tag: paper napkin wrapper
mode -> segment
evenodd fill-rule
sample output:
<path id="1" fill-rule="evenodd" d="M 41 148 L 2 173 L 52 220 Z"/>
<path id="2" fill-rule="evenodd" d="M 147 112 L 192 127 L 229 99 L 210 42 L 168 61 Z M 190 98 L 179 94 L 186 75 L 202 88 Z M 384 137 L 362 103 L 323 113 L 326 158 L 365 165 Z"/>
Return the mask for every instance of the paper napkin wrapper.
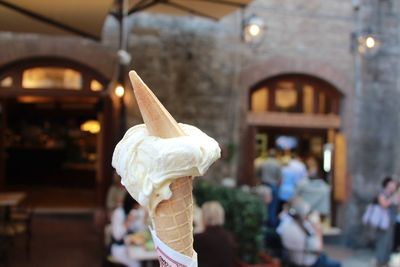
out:
<path id="1" fill-rule="evenodd" d="M 153 240 L 158 256 L 160 264 L 160 267 L 198 267 L 197 256 L 196 251 L 191 258 L 178 252 L 174 250 L 168 246 L 158 238 L 156 233 L 150 226 L 150 231 L 152 235 Z"/>

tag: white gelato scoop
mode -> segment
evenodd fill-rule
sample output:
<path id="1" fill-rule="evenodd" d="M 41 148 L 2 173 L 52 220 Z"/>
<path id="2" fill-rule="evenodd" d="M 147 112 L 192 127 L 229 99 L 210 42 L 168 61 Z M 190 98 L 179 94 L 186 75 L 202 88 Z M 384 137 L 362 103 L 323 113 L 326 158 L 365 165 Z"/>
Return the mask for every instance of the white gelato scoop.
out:
<path id="1" fill-rule="evenodd" d="M 177 178 L 188 176 L 194 177 L 203 175 L 212 164 L 215 161 L 220 157 L 220 149 L 217 142 L 196 127 L 184 124 L 178 124 L 186 136 L 171 138 L 162 138 L 149 135 L 146 125 L 142 124 L 130 128 L 125 134 L 123 138 L 117 145 L 113 154 L 112 163 L 117 172 L 122 178 L 122 183 L 128 191 L 132 197 L 136 199 L 142 206 L 147 208 L 152 213 L 161 201 L 169 199 L 172 194 L 169 187 L 172 181 Z"/>

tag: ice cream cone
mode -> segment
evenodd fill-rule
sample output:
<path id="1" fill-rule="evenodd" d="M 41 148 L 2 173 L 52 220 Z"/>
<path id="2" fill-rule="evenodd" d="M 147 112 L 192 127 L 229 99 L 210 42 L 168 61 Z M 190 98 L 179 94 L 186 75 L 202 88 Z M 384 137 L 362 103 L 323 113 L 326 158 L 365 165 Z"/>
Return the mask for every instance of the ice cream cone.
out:
<path id="1" fill-rule="evenodd" d="M 156 208 L 155 212 L 152 216 L 153 225 L 159 239 L 173 249 L 187 256 L 192 257 L 193 253 L 193 209 L 192 186 L 192 177 L 188 176 L 175 179 L 171 184 L 170 188 L 173 196 L 170 199 L 162 201 Z M 142 116 L 150 135 L 157 136 L 163 138 L 173 138 L 185 135 L 175 120 L 141 79 L 135 71 L 130 71 L 129 74 L 137 102 Z"/>

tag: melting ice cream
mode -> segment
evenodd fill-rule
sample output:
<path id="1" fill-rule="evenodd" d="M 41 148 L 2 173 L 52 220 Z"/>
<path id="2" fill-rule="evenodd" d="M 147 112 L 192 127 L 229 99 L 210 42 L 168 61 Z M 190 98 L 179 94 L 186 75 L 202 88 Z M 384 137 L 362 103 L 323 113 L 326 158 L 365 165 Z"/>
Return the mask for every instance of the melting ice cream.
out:
<path id="1" fill-rule="evenodd" d="M 220 149 L 217 142 L 196 127 L 184 124 L 179 124 L 186 136 L 171 138 L 161 138 L 149 135 L 146 125 L 142 124 L 133 127 L 128 130 L 123 138 L 117 145 L 113 155 L 112 164 L 122 179 L 122 183 L 128 191 L 140 204 L 148 209 L 152 213 L 161 201 L 169 199 L 172 194 L 169 187 L 173 180 L 180 177 L 190 176 L 194 177 L 203 175 L 212 164 L 215 161 L 220 157 Z"/>

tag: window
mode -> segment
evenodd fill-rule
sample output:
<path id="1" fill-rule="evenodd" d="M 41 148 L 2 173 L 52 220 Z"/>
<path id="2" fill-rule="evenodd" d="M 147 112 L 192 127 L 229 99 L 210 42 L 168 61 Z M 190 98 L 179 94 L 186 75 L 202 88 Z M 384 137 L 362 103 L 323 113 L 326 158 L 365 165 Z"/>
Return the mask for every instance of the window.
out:
<path id="1" fill-rule="evenodd" d="M 28 89 L 51 89 L 55 88 L 59 89 L 82 90 L 82 77 L 80 73 L 72 69 L 59 67 L 36 67 L 34 68 L 27 69 L 23 71 L 22 80 L 22 87 Z"/>
<path id="2" fill-rule="evenodd" d="M 319 95 L 319 102 L 318 102 L 319 104 L 318 113 L 322 113 L 321 114 L 325 113 L 326 109 L 326 98 L 324 93 L 322 92 L 320 92 Z"/>
<path id="3" fill-rule="evenodd" d="M 279 82 L 276 89 L 275 96 L 275 104 L 279 111 L 288 111 L 293 109 L 296 107 L 298 95 L 297 94 L 294 83 L 288 82 Z"/>
<path id="4" fill-rule="evenodd" d="M 102 91 L 103 89 L 103 85 L 99 82 L 97 80 L 93 79 L 92 81 L 91 79 L 90 87 L 91 91 L 98 92 L 98 91 Z"/>
<path id="5" fill-rule="evenodd" d="M 314 89 L 313 87 L 309 85 L 305 85 L 303 88 L 303 112 L 309 114 L 313 113 L 314 105 Z"/>
<path id="6" fill-rule="evenodd" d="M 252 105 L 251 110 L 254 112 L 266 112 L 268 109 L 268 88 L 261 88 L 253 93 L 251 97 L 252 98 L 251 101 Z"/>
<path id="7" fill-rule="evenodd" d="M 0 81 L 0 87 L 11 87 L 13 83 L 13 81 L 12 77 L 8 76 L 4 78 Z"/>
<path id="8" fill-rule="evenodd" d="M 315 77 L 299 74 L 287 74 L 273 77 L 260 83 L 260 85 L 251 89 L 250 100 L 250 112 L 279 112 L 292 113 L 315 114 L 339 114 L 340 103 L 342 95 L 337 89 L 327 82 Z"/>

